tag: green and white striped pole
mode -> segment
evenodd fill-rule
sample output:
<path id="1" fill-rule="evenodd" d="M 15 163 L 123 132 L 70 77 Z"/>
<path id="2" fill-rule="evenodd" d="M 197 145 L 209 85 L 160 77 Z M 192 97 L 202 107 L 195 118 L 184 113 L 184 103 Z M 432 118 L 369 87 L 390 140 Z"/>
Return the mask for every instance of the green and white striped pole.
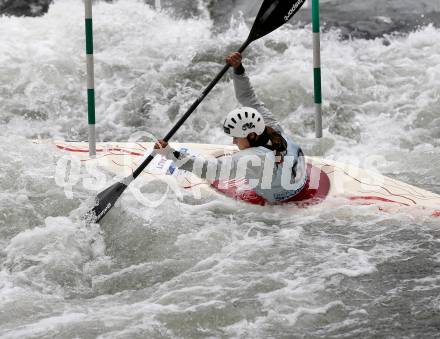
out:
<path id="1" fill-rule="evenodd" d="M 89 153 L 92 158 L 96 155 L 96 141 L 95 118 L 95 103 L 94 80 L 94 69 L 93 46 L 93 35 L 92 12 L 92 0 L 85 0 L 85 22 L 86 44 L 87 72 L 87 89 L 88 111 L 89 137 Z"/>
<path id="2" fill-rule="evenodd" d="M 321 78 L 321 70 L 320 35 L 320 21 L 319 4 L 319 0 L 312 0 L 312 19 L 313 41 L 313 55 L 314 77 L 314 92 L 315 114 L 316 114 L 315 121 L 315 132 L 317 138 L 321 138 L 323 134 L 322 129 L 322 101 Z"/>

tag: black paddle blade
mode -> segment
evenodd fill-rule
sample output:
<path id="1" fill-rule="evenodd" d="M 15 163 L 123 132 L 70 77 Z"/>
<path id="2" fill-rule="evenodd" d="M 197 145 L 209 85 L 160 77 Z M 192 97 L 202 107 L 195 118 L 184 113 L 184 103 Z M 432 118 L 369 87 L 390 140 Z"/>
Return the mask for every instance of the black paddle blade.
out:
<path id="1" fill-rule="evenodd" d="M 117 182 L 103 191 L 97 195 L 95 207 L 86 214 L 85 219 L 91 222 L 99 222 L 107 213 L 114 205 L 118 199 L 127 187 L 127 185 L 121 182 Z"/>
<path id="2" fill-rule="evenodd" d="M 306 1 L 307 0 L 265 0 L 263 3 L 257 16 L 249 36 L 248 40 L 254 41 L 268 34 L 281 26 L 290 20 Z"/>

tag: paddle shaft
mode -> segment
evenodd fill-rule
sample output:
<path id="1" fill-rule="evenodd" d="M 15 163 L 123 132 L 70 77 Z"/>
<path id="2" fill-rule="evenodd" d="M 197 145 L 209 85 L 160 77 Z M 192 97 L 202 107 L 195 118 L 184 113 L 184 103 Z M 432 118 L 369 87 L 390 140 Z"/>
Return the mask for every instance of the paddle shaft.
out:
<path id="1" fill-rule="evenodd" d="M 229 69 L 231 65 L 227 64 L 218 74 L 204 90 L 200 96 L 196 100 L 182 117 L 178 121 L 173 127 L 166 135 L 163 140 L 167 142 L 171 139 L 178 130 L 195 110 L 204 99 Z M 133 179 L 137 178 L 148 165 L 154 158 L 154 155 L 150 154 L 132 174 Z M 252 41 L 248 39 L 238 50 L 239 53 L 242 53 L 249 45 Z"/>

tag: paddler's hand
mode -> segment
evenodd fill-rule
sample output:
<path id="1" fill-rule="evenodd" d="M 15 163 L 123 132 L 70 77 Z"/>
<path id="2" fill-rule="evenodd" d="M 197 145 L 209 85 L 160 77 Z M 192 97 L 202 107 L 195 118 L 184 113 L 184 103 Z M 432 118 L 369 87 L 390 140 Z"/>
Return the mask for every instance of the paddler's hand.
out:
<path id="1" fill-rule="evenodd" d="M 168 143 L 164 140 L 162 139 L 158 139 L 160 140 L 157 140 L 154 146 L 154 150 L 158 150 L 165 149 L 168 147 Z"/>
<path id="2" fill-rule="evenodd" d="M 154 152 L 155 154 L 159 154 L 164 156 L 168 156 L 167 155 L 171 150 L 167 142 L 162 139 L 158 139 L 160 140 L 157 140 L 154 146 Z"/>
<path id="3" fill-rule="evenodd" d="M 165 140 L 161 139 L 157 140 L 154 146 L 153 154 L 158 154 L 173 161 L 174 161 L 178 160 L 181 154 L 170 146 Z"/>
<path id="4" fill-rule="evenodd" d="M 240 53 L 239 52 L 235 52 L 225 57 L 225 61 L 235 69 L 239 69 L 242 65 L 242 57 Z"/>

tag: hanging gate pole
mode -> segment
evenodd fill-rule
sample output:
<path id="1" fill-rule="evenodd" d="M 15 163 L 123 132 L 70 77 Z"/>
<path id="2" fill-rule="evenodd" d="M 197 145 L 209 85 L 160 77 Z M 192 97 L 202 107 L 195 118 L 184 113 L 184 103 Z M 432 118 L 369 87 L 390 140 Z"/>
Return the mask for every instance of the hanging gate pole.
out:
<path id="1" fill-rule="evenodd" d="M 92 158 L 96 155 L 96 141 L 95 118 L 95 103 L 94 80 L 94 70 L 93 47 L 93 35 L 92 12 L 92 0 L 85 0 L 85 22 L 86 44 L 87 72 L 87 89 L 88 111 L 89 137 L 89 153 Z"/>
<path id="2" fill-rule="evenodd" d="M 314 92 L 315 114 L 316 114 L 315 121 L 315 132 L 317 138 L 321 138 L 323 134 L 322 131 L 322 101 L 321 78 L 321 73 L 320 38 L 320 21 L 319 4 L 319 0 L 312 0 L 312 19 L 313 41 L 313 55 L 314 77 Z"/>

